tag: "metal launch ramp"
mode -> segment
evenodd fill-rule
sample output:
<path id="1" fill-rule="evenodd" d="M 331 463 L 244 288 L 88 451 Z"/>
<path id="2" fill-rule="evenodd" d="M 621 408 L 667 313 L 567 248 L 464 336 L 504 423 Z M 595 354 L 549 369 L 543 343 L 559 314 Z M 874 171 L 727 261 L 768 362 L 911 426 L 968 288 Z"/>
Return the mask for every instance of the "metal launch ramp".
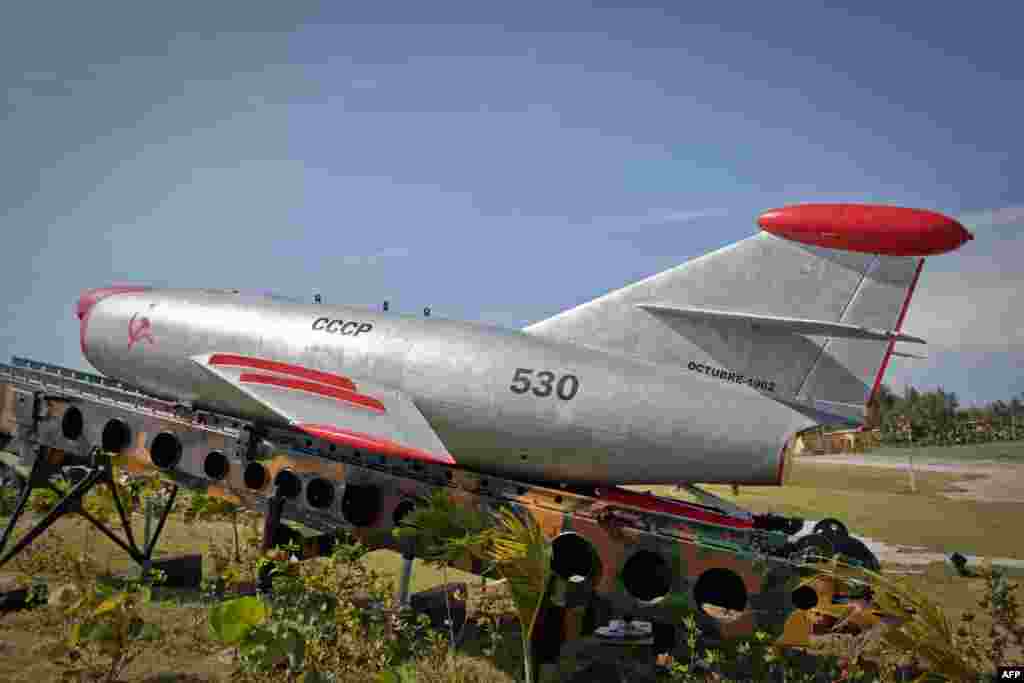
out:
<path id="1" fill-rule="evenodd" d="M 113 496 L 126 534 L 123 539 L 88 514 L 79 502 L 96 485 L 113 486 L 111 455 L 120 455 L 129 470 L 156 469 L 181 486 L 225 498 L 266 514 L 265 548 L 297 537 L 278 521 L 291 520 L 325 533 L 323 537 L 305 540 L 304 556 L 322 555 L 339 529 L 349 532 L 370 548 L 384 548 L 410 555 L 391 532 L 420 500 L 442 488 L 461 504 L 492 511 L 503 504 L 535 519 L 552 543 L 554 582 L 549 613 L 536 637 L 561 642 L 621 614 L 649 621 L 670 638 L 685 616 L 694 613 L 703 632 L 725 639 L 766 631 L 781 645 L 805 645 L 812 633 L 808 611 L 821 600 L 839 599 L 829 587 L 812 595 L 798 589 L 809 554 L 838 552 L 868 565 L 878 562 L 842 530 L 790 539 L 802 526 L 802 520 L 751 514 L 706 494 L 697 504 L 620 488 L 574 491 L 488 476 L 451 466 L 370 455 L 296 432 L 184 407 L 108 378 L 15 356 L 10 365 L 0 364 L 0 449 L 14 452 L 29 478 L 0 542 L 0 568 L 63 514 L 76 513 L 86 517 L 141 565 L 148 564 L 171 505 L 167 506 L 150 543 L 141 548 L 133 538 L 127 515 Z M 70 492 L 22 538 L 10 546 L 12 533 L 33 488 L 50 487 L 70 470 L 76 472 Z M 483 566 L 466 566 L 461 568 L 481 574 Z"/>

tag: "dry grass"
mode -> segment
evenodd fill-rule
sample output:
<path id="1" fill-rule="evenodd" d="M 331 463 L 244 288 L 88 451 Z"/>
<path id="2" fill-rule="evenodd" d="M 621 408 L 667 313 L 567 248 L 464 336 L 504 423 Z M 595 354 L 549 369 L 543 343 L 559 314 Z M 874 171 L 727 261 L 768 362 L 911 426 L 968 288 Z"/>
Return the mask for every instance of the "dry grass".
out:
<path id="1" fill-rule="evenodd" d="M 146 619 L 160 626 L 164 634 L 158 646 L 151 648 L 128 668 L 125 681 L 148 681 L 160 674 L 177 673 L 193 677 L 181 680 L 226 681 L 234 669 L 223 648 L 208 637 L 206 617 L 208 608 L 198 603 L 199 592 L 179 596 L 180 601 L 148 605 L 144 609 Z M 60 670 L 39 648 L 47 639 L 61 636 L 60 616 L 51 606 L 33 610 L 0 615 L 0 681 L 28 681 L 35 683 L 59 679 Z M 37 543 L 61 539 L 73 553 L 88 552 L 105 571 L 115 573 L 132 569 L 135 565 L 117 546 L 94 530 L 81 518 L 67 516 L 57 521 Z M 211 579 L 212 563 L 207 560 L 211 545 L 228 546 L 233 536 L 230 523 L 217 521 L 185 525 L 178 516 L 171 515 L 162 535 L 157 556 L 187 553 L 203 553 L 205 574 Z M 410 589 L 418 591 L 449 581 L 466 581 L 475 593 L 481 584 L 481 578 L 454 570 L 441 571 L 417 561 Z M 364 563 L 382 573 L 399 577 L 401 558 L 388 550 L 368 554 Z M 133 519 L 133 530 L 138 540 L 142 537 L 144 521 L 136 515 Z M 15 568 L 9 565 L 0 575 L 0 579 L 10 580 L 15 577 Z M 33 520 L 23 520 L 15 532 L 17 538 Z M 244 526 L 240 529 L 243 540 L 255 532 Z M 52 581 L 55 577 L 42 573 L 34 578 Z M 492 666 L 487 661 L 479 666 Z"/>

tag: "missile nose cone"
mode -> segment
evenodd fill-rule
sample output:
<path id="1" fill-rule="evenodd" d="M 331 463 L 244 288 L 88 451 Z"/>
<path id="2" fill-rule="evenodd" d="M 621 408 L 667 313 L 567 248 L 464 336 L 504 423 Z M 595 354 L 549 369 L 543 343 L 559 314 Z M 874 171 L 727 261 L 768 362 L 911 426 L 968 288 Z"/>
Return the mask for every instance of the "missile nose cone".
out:
<path id="1" fill-rule="evenodd" d="M 84 320 L 93 306 L 103 299 L 116 294 L 149 291 L 152 287 L 137 285 L 113 285 L 108 287 L 87 289 L 82 291 L 77 301 L 75 310 L 76 316 L 79 320 Z"/>
<path id="2" fill-rule="evenodd" d="M 84 355 L 87 351 L 86 346 L 87 328 L 90 310 L 101 300 L 114 295 L 124 293 L 150 291 L 152 287 L 135 285 L 114 285 L 109 287 L 87 289 L 82 291 L 76 303 L 75 310 L 76 317 L 80 322 L 80 343 Z"/>
<path id="3" fill-rule="evenodd" d="M 78 320 L 83 320 L 97 300 L 95 293 L 100 290 L 94 289 L 86 289 L 81 292 L 76 303 L 75 313 Z"/>

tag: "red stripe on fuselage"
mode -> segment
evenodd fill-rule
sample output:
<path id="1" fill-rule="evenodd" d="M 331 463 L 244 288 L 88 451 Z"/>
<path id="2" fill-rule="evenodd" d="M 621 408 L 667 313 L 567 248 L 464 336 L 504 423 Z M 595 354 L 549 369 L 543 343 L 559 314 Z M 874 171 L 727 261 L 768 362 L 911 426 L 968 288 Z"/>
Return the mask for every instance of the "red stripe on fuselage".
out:
<path id="1" fill-rule="evenodd" d="M 648 494 L 643 494 L 616 487 L 613 488 L 602 488 L 599 498 L 604 501 L 614 502 L 647 510 L 696 520 L 739 529 L 753 529 L 753 521 L 713 512 L 702 507 L 685 502 L 668 499 Z"/>
<path id="2" fill-rule="evenodd" d="M 342 389 L 327 386 L 314 382 L 253 373 L 242 373 L 239 380 L 243 384 L 254 384 L 269 385 L 287 389 L 301 391 L 335 399 L 382 413 L 386 412 L 384 405 L 378 400 L 372 397 Z"/>
<path id="3" fill-rule="evenodd" d="M 291 364 L 232 354 L 215 354 L 210 358 L 209 365 L 214 365 L 250 368 L 276 372 L 356 392 L 357 388 L 353 381 L 346 377 L 307 368 Z"/>
<path id="4" fill-rule="evenodd" d="M 332 425 L 312 424 L 297 424 L 299 429 L 314 436 L 347 446 L 365 449 L 385 455 L 414 459 L 436 464 L 455 465 L 455 460 L 446 454 L 436 454 L 400 444 L 391 440 L 362 433 L 341 429 Z"/>

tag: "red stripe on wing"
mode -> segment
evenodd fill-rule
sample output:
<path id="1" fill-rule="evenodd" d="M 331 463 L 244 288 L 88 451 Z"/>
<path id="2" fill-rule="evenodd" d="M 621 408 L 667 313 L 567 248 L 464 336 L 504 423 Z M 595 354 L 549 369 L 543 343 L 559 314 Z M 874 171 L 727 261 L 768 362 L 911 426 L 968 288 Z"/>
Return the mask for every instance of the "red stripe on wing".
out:
<path id="1" fill-rule="evenodd" d="M 375 398 L 343 389 L 323 385 L 318 383 L 255 373 L 241 373 L 239 381 L 244 384 L 256 384 L 276 386 L 282 388 L 301 391 L 339 400 L 344 402 L 373 410 L 380 413 L 386 413 L 384 404 Z"/>
<path id="2" fill-rule="evenodd" d="M 367 450 L 385 455 L 414 459 L 436 464 L 455 465 L 455 461 L 449 454 L 435 454 L 416 448 L 404 445 L 387 439 L 366 434 L 342 429 L 331 425 L 315 424 L 297 424 L 297 428 L 311 435 L 343 445 Z"/>
<path id="3" fill-rule="evenodd" d="M 209 361 L 209 365 L 215 365 L 250 368 L 276 372 L 352 391 L 358 390 L 355 383 L 349 378 L 334 374 L 311 369 L 291 364 L 233 354 L 213 354 Z"/>

